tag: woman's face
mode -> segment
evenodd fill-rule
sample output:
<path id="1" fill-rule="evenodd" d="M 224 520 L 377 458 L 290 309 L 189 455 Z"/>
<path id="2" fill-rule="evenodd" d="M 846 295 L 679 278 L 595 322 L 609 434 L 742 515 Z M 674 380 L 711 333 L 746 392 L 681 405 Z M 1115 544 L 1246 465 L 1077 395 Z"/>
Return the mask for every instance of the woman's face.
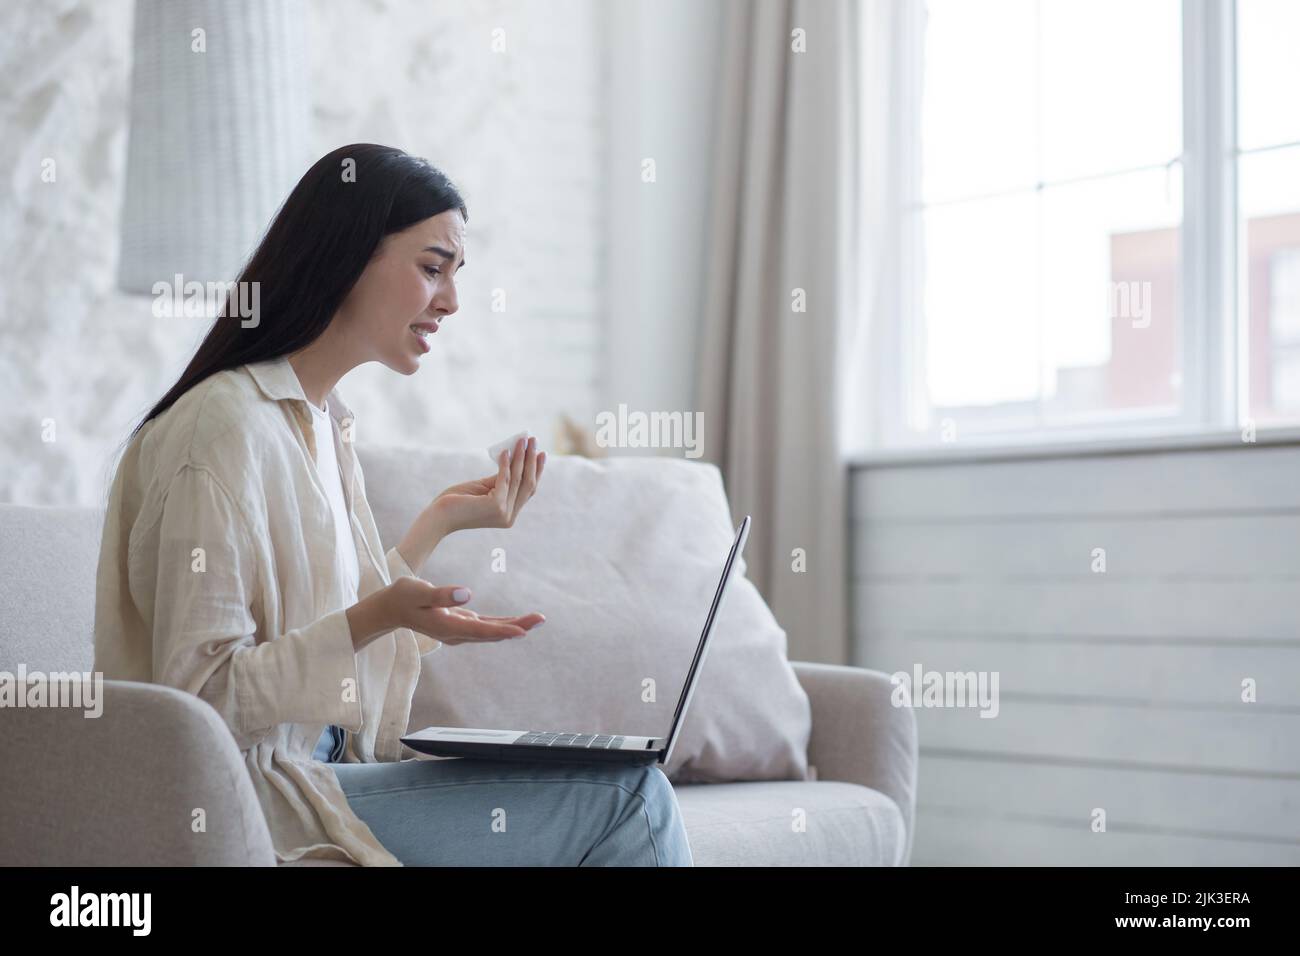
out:
<path id="1" fill-rule="evenodd" d="M 360 346 L 362 353 L 407 376 L 418 370 L 420 357 L 429 350 L 439 322 L 459 309 L 454 277 L 464 262 L 464 221 L 458 210 L 449 210 L 385 237 L 378 250 L 340 307 L 338 317 L 347 337 Z"/>

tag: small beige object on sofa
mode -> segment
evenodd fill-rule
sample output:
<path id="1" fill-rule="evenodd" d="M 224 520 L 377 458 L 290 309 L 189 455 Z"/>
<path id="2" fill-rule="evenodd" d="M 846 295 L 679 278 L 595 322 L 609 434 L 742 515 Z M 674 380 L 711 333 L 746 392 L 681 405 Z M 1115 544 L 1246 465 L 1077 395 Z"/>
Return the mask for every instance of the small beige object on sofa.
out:
<path id="1" fill-rule="evenodd" d="M 443 541 L 420 575 L 473 588 L 472 608 L 488 614 L 540 610 L 546 625 L 519 641 L 444 647 L 426 658 L 408 729 L 436 725 L 665 734 L 734 531 L 719 472 L 713 465 L 671 458 L 554 456 L 538 494 L 511 529 L 463 531 Z M 915 803 L 917 743 L 914 714 L 891 704 L 891 683 L 882 672 L 786 660 L 786 635 L 738 567 L 674 755 L 665 771 L 674 783 L 696 865 L 905 865 L 910 858 Z M 159 685 L 105 681 L 99 718 L 72 708 L 0 708 L 0 865 L 275 865 L 269 833 L 234 740 L 213 708 L 195 696 Z M 86 671 L 91 667 L 95 570 L 103 514 L 93 508 L 0 507 L 0 671 L 39 673 Z M 417 512 L 443 487 L 489 472 L 481 454 L 360 445 L 366 492 L 384 542 L 396 541 Z M 203 810 L 204 830 L 195 833 L 195 809 Z"/>

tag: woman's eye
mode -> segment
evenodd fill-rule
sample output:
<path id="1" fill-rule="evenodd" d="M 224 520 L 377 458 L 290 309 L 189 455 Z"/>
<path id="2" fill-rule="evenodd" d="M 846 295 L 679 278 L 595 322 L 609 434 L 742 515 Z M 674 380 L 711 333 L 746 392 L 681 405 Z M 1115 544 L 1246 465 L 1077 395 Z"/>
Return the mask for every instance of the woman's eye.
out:
<path id="1" fill-rule="evenodd" d="M 435 267 L 425 266 L 423 267 L 427 274 L 431 275 L 440 275 L 442 271 Z"/>

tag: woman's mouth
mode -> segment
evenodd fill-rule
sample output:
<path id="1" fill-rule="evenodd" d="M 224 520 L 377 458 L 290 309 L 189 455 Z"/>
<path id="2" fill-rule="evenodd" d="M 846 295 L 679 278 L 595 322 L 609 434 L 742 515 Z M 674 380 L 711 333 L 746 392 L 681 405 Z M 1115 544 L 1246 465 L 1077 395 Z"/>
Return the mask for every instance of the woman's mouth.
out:
<path id="1" fill-rule="evenodd" d="M 438 323 L 433 322 L 431 323 L 419 323 L 410 325 L 410 329 L 418 341 L 423 353 L 431 350 L 431 346 L 427 340 L 427 336 L 436 332 L 438 328 Z"/>

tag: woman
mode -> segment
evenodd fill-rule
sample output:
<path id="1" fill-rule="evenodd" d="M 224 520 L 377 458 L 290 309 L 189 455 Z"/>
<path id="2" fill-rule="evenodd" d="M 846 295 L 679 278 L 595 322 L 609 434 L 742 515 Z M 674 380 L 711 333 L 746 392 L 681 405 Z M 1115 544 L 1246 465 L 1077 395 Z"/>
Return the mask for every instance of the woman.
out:
<path id="1" fill-rule="evenodd" d="M 374 360 L 403 375 L 414 374 L 442 319 L 458 310 L 455 274 L 464 264 L 466 206 L 449 179 L 426 162 L 391 148 L 359 143 L 330 152 L 310 169 L 288 197 L 239 279 L 242 302 L 258 303 L 255 316 L 233 307 L 233 294 L 182 376 L 133 431 L 112 483 L 98 570 L 94 665 L 106 678 L 157 682 L 199 695 L 222 715 L 242 753 L 270 827 L 278 861 L 337 858 L 365 865 L 439 864 L 692 865 L 691 855 L 672 788 L 659 768 L 611 769 L 578 765 L 420 759 L 402 744 L 423 655 L 442 645 L 518 639 L 543 622 L 542 614 L 484 618 L 467 609 L 468 588 L 431 585 L 417 574 L 442 537 L 462 528 L 509 527 L 536 490 L 547 460 L 531 439 L 502 455 L 495 474 L 451 487 L 427 505 L 396 548 L 383 550 L 353 447 L 356 419 L 334 386 L 350 369 Z"/>

